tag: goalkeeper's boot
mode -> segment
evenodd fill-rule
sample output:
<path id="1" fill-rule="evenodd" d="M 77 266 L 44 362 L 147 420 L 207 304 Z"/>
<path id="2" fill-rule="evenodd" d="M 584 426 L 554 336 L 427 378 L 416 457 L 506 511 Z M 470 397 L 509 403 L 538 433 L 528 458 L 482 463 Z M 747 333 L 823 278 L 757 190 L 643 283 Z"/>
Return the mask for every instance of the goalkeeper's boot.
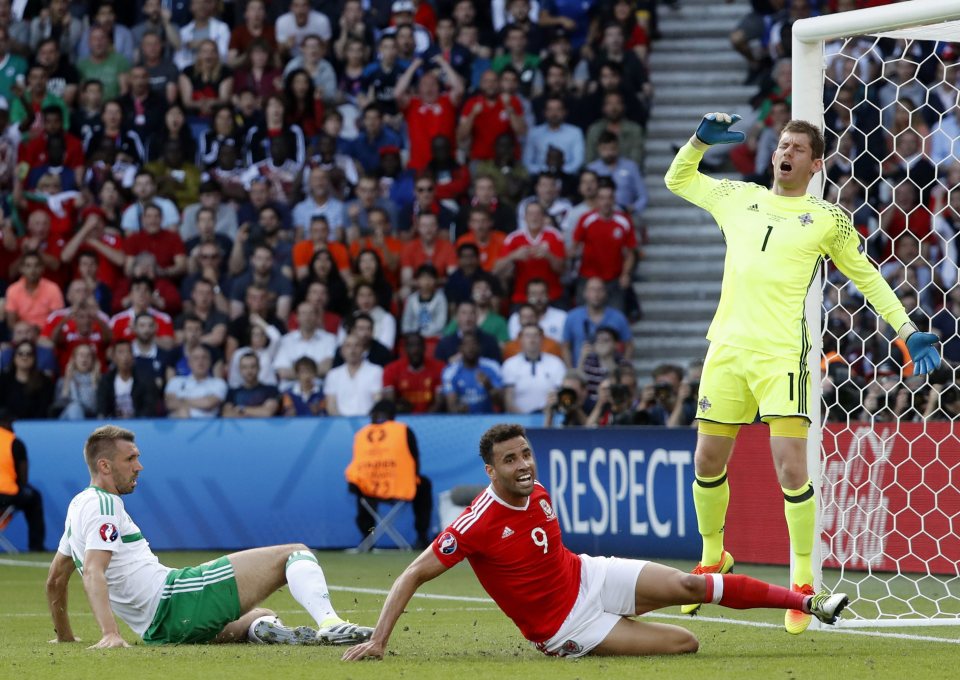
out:
<path id="1" fill-rule="evenodd" d="M 312 645 L 317 644 L 317 631 L 307 626 L 301 626 L 294 628 L 283 625 L 279 619 L 264 617 L 254 625 L 253 634 L 262 644 Z"/>
<path id="2" fill-rule="evenodd" d="M 831 594 L 825 591 L 821 592 L 813 596 L 809 606 L 812 615 L 816 617 L 820 622 L 830 625 L 835 624 L 844 608 L 849 604 L 849 597 L 843 593 L 837 593 Z"/>
<path id="3" fill-rule="evenodd" d="M 785 612 L 784 621 L 785 630 L 789 633 L 796 635 L 804 632 L 809 626 L 812 616 L 799 610 L 790 609 Z M 793 583 L 791 590 L 805 595 L 814 596 L 815 592 L 811 584 L 798 585 Z"/>
<path id="4" fill-rule="evenodd" d="M 316 634 L 316 639 L 319 644 L 328 645 L 355 645 L 369 640 L 373 632 L 374 628 L 362 626 L 336 618 L 331 618 L 323 622 Z"/>
<path id="5" fill-rule="evenodd" d="M 716 564 L 703 566 L 701 562 L 693 569 L 691 573 L 700 575 L 705 574 L 726 574 L 732 572 L 735 563 L 732 555 L 728 552 L 723 550 L 720 559 Z M 703 603 L 682 605 L 680 610 L 682 614 L 694 616 L 698 613 Z"/>

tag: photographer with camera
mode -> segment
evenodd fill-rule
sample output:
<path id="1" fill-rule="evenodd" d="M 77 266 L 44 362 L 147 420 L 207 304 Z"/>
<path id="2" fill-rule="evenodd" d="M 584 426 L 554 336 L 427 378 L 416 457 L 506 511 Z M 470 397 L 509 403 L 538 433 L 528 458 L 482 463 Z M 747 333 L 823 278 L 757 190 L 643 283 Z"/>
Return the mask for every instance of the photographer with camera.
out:
<path id="1" fill-rule="evenodd" d="M 678 406 L 679 398 L 679 390 L 683 376 L 683 371 L 677 366 L 669 364 L 662 364 L 654 369 L 652 375 L 653 379 L 652 384 L 645 386 L 641 393 L 640 403 L 637 409 L 637 424 L 656 426 L 667 426 L 671 415 Z"/>
<path id="2" fill-rule="evenodd" d="M 630 362 L 618 351 L 619 333 L 611 326 L 600 326 L 592 336 L 587 336 L 585 340 L 580 347 L 580 353 L 577 367 L 585 375 L 587 382 L 587 409 L 591 411 L 598 400 L 599 386 L 616 368 L 630 366 Z"/>
<path id="3" fill-rule="evenodd" d="M 637 380 L 635 370 L 632 365 L 624 365 L 613 370 L 608 378 L 601 383 L 598 390 L 598 399 L 587 421 L 586 425 L 590 427 L 623 426 L 641 424 L 648 424 L 637 418 L 641 412 L 635 411 Z"/>
<path id="4" fill-rule="evenodd" d="M 571 369 L 565 373 L 560 388 L 552 392 L 548 395 L 544 411 L 545 415 L 544 427 L 581 427 L 586 425 L 588 416 L 584 408 L 587 395 L 587 383 L 586 378 L 579 370 Z"/>
<path id="5" fill-rule="evenodd" d="M 674 407 L 667 421 L 667 427 L 687 427 L 696 426 L 696 413 L 700 380 L 704 361 L 696 360 L 688 365 L 686 377 L 680 384 L 677 391 L 677 396 Z"/>

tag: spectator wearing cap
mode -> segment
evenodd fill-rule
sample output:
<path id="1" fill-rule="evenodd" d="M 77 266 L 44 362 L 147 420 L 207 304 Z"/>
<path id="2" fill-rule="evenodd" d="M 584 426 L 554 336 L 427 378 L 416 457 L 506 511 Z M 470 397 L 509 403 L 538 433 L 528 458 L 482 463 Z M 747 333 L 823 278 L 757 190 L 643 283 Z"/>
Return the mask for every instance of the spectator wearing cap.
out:
<path id="1" fill-rule="evenodd" d="M 201 235 L 198 222 L 201 209 L 206 209 L 212 212 L 214 220 L 214 230 L 217 241 L 228 253 L 238 228 L 238 217 L 236 208 L 232 202 L 224 202 L 220 187 L 215 181 L 203 181 L 199 186 L 199 202 L 188 205 L 184 208 L 179 230 L 181 236 L 188 245 Z M 188 246 L 188 252 L 193 250 Z"/>
<path id="2" fill-rule="evenodd" d="M 520 303 L 525 301 L 527 282 L 533 279 L 541 279 L 548 284 L 549 300 L 559 300 L 563 293 L 561 278 L 566 266 L 566 252 L 562 232 L 547 224 L 548 217 L 544 208 L 539 202 L 534 201 L 527 204 L 524 211 L 524 222 L 525 226 L 507 237 L 500 258 L 495 264 L 493 273 L 501 277 L 513 277 L 513 293 L 511 302 Z"/>
<path id="3" fill-rule="evenodd" d="M 408 94 L 414 76 L 424 64 L 423 60 L 415 58 L 398 81 L 394 92 L 399 108 L 406 118 L 410 155 L 408 167 L 416 171 L 424 169 L 429 161 L 432 140 L 440 135 L 449 139 L 452 149 L 456 148 L 457 111 L 464 89 L 463 81 L 442 55 L 437 55 L 433 60 L 445 77 L 450 89 L 448 93 L 441 93 L 439 77 L 430 70 L 422 75 L 417 86 L 417 96 Z"/>
<path id="4" fill-rule="evenodd" d="M 282 53 L 296 57 L 300 52 L 300 46 L 304 38 L 309 35 L 319 36 L 323 40 L 329 42 L 332 36 L 331 24 L 327 16 L 321 12 L 311 9 L 309 0 L 290 0 L 290 11 L 278 17 L 275 23 L 275 31 L 276 39 Z"/>
<path id="5" fill-rule="evenodd" d="M 123 278 L 126 259 L 122 240 L 114 230 L 106 230 L 106 213 L 98 206 L 92 205 L 84 208 L 80 215 L 79 223 L 81 226 L 64 246 L 60 254 L 60 259 L 64 266 L 73 266 L 79 270 L 79 255 L 89 254 L 96 258 L 96 268 L 95 281 L 111 288 L 116 287 Z"/>
<path id="6" fill-rule="evenodd" d="M 594 171 L 599 177 L 611 180 L 615 187 L 614 199 L 616 204 L 621 207 L 639 223 L 648 201 L 648 193 L 637 163 L 630 159 L 622 156 L 619 138 L 615 132 L 605 131 L 597 138 L 598 158 L 586 166 L 590 170 Z M 598 184 L 598 190 L 605 183 Z"/>
<path id="7" fill-rule="evenodd" d="M 428 339 L 435 339 L 441 336 L 447 321 L 447 301 L 444 293 L 439 287 L 437 268 L 428 262 L 418 266 L 412 278 L 411 285 L 414 290 L 404 300 L 401 328 L 402 333 L 418 333 Z"/>
<path id="8" fill-rule="evenodd" d="M 417 237 L 406 243 L 401 256 L 401 296 L 410 289 L 415 271 L 423 264 L 429 264 L 434 268 L 441 280 L 445 280 L 448 274 L 456 268 L 456 254 L 452 244 L 439 236 L 439 228 L 437 216 L 428 211 L 417 215 Z M 419 180 L 418 187 L 423 185 L 430 180 Z"/>
<path id="9" fill-rule="evenodd" d="M 643 166 L 644 148 L 644 133 L 642 128 L 636 123 L 625 118 L 626 112 L 623 93 L 616 91 L 604 93 L 603 102 L 603 117 L 589 127 L 586 137 L 586 161 L 590 163 L 596 160 L 600 156 L 599 145 L 601 136 L 605 133 L 614 133 L 618 139 L 620 155 L 636 164 L 638 168 Z"/>
<path id="10" fill-rule="evenodd" d="M 533 128 L 527 138 L 524 150 L 524 163 L 531 172 L 543 172 L 547 166 L 547 156 L 550 149 L 555 148 L 563 153 L 563 171 L 568 174 L 575 174 L 583 164 L 585 149 L 583 133 L 580 129 L 565 122 L 567 113 L 564 101 L 561 97 L 547 98 L 544 107 L 544 123 Z"/>
<path id="11" fill-rule="evenodd" d="M 380 151 L 386 147 L 395 147 L 399 148 L 403 145 L 402 137 L 390 127 L 384 126 L 383 112 L 378 102 L 366 106 L 363 113 L 360 134 L 355 138 L 347 143 L 347 153 L 358 161 L 366 173 L 375 173 L 380 167 Z"/>
<path id="12" fill-rule="evenodd" d="M 128 90 L 128 81 L 127 74 L 130 68 L 130 61 L 122 54 L 114 49 L 106 31 L 102 26 L 94 25 L 89 28 L 89 55 L 79 60 L 76 67 L 84 80 L 97 80 L 102 82 L 104 99 L 108 101 L 116 98 Z"/>
<path id="13" fill-rule="evenodd" d="M 423 7 L 429 3 L 415 2 L 411 0 L 394 0 L 391 5 L 391 25 L 384 29 L 385 34 L 395 34 L 400 27 L 409 27 L 413 32 L 416 54 L 422 54 L 427 52 L 431 45 L 431 30 L 416 21 L 422 16 L 431 16 L 435 27 L 436 21 L 432 14 L 432 10 L 428 7 Z"/>

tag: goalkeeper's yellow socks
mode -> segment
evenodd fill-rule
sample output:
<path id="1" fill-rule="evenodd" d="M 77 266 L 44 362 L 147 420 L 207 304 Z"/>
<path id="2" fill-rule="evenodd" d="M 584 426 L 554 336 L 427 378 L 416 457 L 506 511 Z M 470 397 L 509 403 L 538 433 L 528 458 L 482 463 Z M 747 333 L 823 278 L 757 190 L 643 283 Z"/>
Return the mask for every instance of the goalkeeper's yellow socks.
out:
<path id="1" fill-rule="evenodd" d="M 784 495 L 784 511 L 789 533 L 791 549 L 793 556 L 793 574 L 792 581 L 798 585 L 813 584 L 811 557 L 813 547 L 815 528 L 815 506 L 814 489 L 812 483 L 808 480 L 800 489 L 792 490 L 781 487 Z"/>
<path id="2" fill-rule="evenodd" d="M 701 564 L 705 566 L 716 564 L 721 560 L 723 549 L 723 531 L 726 513 L 729 502 L 729 488 L 726 468 L 720 475 L 715 477 L 704 477 L 696 474 L 692 488 L 699 532 L 702 537 L 702 549 Z"/>

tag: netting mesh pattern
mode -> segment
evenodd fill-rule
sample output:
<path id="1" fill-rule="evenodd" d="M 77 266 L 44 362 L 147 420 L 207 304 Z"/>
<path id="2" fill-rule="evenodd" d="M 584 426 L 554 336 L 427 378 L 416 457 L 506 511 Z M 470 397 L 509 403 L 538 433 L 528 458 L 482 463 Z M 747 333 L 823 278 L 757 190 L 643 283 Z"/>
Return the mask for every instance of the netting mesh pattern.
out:
<path id="1" fill-rule="evenodd" d="M 861 36 L 826 44 L 824 132 L 827 141 L 825 198 L 850 212 L 866 253 L 898 295 L 916 326 L 940 335 L 945 362 L 930 378 L 914 377 L 905 344 L 876 316 L 859 291 L 831 266 L 825 271 L 823 335 L 823 431 L 821 511 L 825 586 L 848 591 L 856 599 L 851 610 L 856 619 L 960 618 L 960 441 L 956 422 L 960 411 L 960 393 L 954 368 L 960 360 L 958 261 L 960 221 L 960 119 L 958 115 L 960 72 L 958 44 Z"/>

